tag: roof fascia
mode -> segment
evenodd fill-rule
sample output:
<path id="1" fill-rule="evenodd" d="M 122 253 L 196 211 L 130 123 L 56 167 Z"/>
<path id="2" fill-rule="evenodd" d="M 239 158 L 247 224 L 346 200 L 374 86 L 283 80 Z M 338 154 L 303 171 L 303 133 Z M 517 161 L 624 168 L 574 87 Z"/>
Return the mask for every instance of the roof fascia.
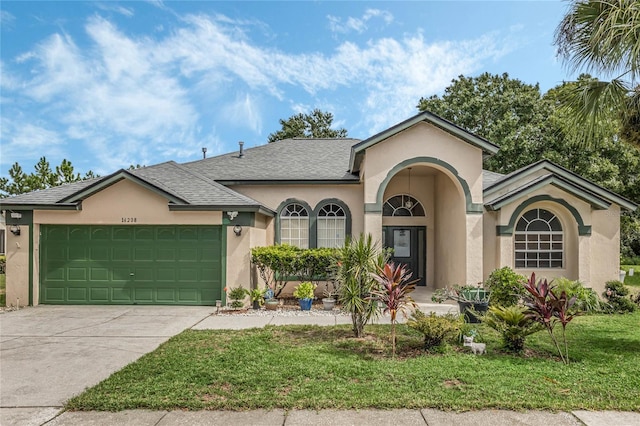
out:
<path id="1" fill-rule="evenodd" d="M 377 134 L 354 145 L 351 150 L 350 161 L 350 168 L 351 172 L 358 171 L 363 154 L 366 149 L 403 131 L 421 122 L 427 122 L 456 137 L 470 144 L 479 148 L 488 155 L 492 155 L 498 152 L 499 147 L 485 139 L 478 136 L 432 113 L 425 111 L 387 129 Z"/>
<path id="2" fill-rule="evenodd" d="M 216 180 L 217 183 L 227 186 L 242 185 L 314 185 L 323 184 L 328 185 L 359 184 L 360 180 L 356 177 L 355 179 L 335 180 Z"/>
<path id="3" fill-rule="evenodd" d="M 632 212 L 636 210 L 638 206 L 633 202 L 588 180 L 548 160 L 541 160 L 514 172 L 510 175 L 488 187 L 483 192 L 485 198 L 508 185 L 519 178 L 524 178 L 538 171 L 544 169 L 570 182 L 576 186 L 591 192 L 601 198 L 619 205 L 624 208 Z"/>
<path id="4" fill-rule="evenodd" d="M 229 205 L 181 205 L 169 204 L 169 211 L 227 211 L 250 212 L 256 212 L 271 217 L 275 216 L 275 212 L 263 206 Z"/>
<path id="5" fill-rule="evenodd" d="M 537 190 L 549 185 L 553 185 L 588 203 L 593 207 L 601 210 L 608 209 L 611 203 L 604 199 L 558 176 L 552 175 L 542 176 L 533 181 L 514 190 L 484 205 L 490 211 L 496 211 L 520 198 L 528 195 Z"/>
<path id="6" fill-rule="evenodd" d="M 4 203 L 0 202 L 0 210 L 66 210 L 82 210 L 82 203 L 71 203 L 49 204 L 12 204 Z"/>
<path id="7" fill-rule="evenodd" d="M 185 200 L 150 183 L 144 179 L 133 174 L 123 169 L 120 170 L 89 186 L 59 201 L 62 203 L 76 202 L 87 198 L 124 179 L 129 180 L 167 199 L 171 202 L 177 204 L 187 204 Z"/>

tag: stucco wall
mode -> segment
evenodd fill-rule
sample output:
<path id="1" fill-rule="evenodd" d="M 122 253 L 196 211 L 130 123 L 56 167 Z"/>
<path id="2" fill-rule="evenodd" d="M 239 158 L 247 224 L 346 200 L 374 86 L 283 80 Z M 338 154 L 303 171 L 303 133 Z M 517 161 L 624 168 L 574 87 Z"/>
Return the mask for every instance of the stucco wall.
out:
<path id="1" fill-rule="evenodd" d="M 338 199 L 347 205 L 351 213 L 352 224 L 351 231 L 352 235 L 356 236 L 363 232 L 364 224 L 364 217 L 362 185 L 358 184 L 343 184 L 339 185 L 240 185 L 230 186 L 231 189 L 252 198 L 275 211 L 283 201 L 291 198 L 306 202 L 313 210 L 322 201 L 328 199 Z M 275 220 L 270 219 L 267 224 L 269 244 L 274 243 L 275 228 Z"/>
<path id="2" fill-rule="evenodd" d="M 500 249 L 499 242 L 496 231 L 496 228 L 498 221 L 499 212 L 495 212 L 485 211 L 483 215 L 483 280 L 486 280 L 491 272 L 499 267 L 499 253 Z"/>
<path id="3" fill-rule="evenodd" d="M 590 285 L 600 296 L 603 292 L 606 281 L 619 279 L 620 259 L 619 255 L 620 247 L 620 209 L 618 205 L 613 205 L 607 210 L 594 210 L 592 216 L 592 232 L 590 244 L 590 255 L 591 261 L 589 265 L 591 269 L 591 280 Z"/>
<path id="4" fill-rule="evenodd" d="M 473 202 L 482 203 L 482 153 L 480 149 L 454 137 L 432 125 L 424 123 L 420 123 L 398 134 L 367 149 L 362 169 L 365 173 L 364 202 L 369 203 L 375 203 L 378 189 L 391 170 L 397 165 L 404 161 L 419 157 L 433 157 L 452 166 L 467 183 L 470 190 Z M 451 173 L 445 169 L 439 168 L 446 173 Z"/>
<path id="5" fill-rule="evenodd" d="M 9 227 L 6 227 L 6 257 L 7 261 L 6 268 L 6 306 L 25 306 L 29 304 L 29 240 L 32 234 L 29 226 L 24 225 L 20 225 L 20 235 L 16 236 L 9 231 Z"/>
<path id="6" fill-rule="evenodd" d="M 435 281 L 436 289 L 457 284 L 464 285 L 468 283 L 466 274 L 467 266 L 466 251 L 467 233 L 464 200 L 455 184 L 447 176 L 439 175 L 435 183 L 437 198 L 435 205 L 436 216 L 435 241 Z"/>
<path id="7" fill-rule="evenodd" d="M 78 211 L 52 210 L 42 210 L 34 211 L 34 223 L 47 224 L 106 224 L 121 225 L 125 224 L 138 225 L 152 224 L 156 225 L 165 224 L 187 225 L 191 224 L 210 225 L 218 225 L 222 223 L 222 212 L 186 211 L 169 211 L 167 199 L 144 188 L 139 185 L 128 180 L 123 180 L 82 201 L 82 210 Z M 135 218 L 135 222 L 123 222 L 123 218 Z"/>

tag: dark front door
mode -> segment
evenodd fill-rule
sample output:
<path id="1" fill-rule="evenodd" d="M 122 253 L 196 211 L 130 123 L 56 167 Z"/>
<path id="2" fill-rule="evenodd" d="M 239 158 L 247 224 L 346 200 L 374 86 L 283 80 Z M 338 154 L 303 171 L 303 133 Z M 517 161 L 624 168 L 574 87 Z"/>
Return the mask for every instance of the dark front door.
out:
<path id="1" fill-rule="evenodd" d="M 384 247 L 393 249 L 391 259 L 394 263 L 407 265 L 413 273 L 412 279 L 419 279 L 417 285 L 426 286 L 426 270 L 425 266 L 426 262 L 426 227 L 420 226 L 388 226 L 383 227 Z"/>

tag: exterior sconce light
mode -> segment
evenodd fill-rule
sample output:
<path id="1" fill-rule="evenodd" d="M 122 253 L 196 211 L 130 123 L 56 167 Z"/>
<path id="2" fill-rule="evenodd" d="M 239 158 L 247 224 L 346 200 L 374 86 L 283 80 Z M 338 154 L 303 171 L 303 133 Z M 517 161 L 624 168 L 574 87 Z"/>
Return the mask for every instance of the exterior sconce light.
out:
<path id="1" fill-rule="evenodd" d="M 242 232 L 242 226 L 240 225 L 235 225 L 233 228 L 233 232 L 234 232 L 236 236 L 240 236 Z"/>
<path id="2" fill-rule="evenodd" d="M 19 236 L 21 232 L 20 227 L 17 225 L 11 225 L 10 228 L 10 232 L 16 236 Z"/>

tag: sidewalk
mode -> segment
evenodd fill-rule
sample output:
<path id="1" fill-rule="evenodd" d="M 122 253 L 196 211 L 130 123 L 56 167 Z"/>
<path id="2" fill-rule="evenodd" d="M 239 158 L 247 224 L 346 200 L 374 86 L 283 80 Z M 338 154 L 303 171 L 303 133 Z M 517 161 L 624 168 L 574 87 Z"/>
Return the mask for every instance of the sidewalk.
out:
<path id="1" fill-rule="evenodd" d="M 363 425 L 444 426 L 509 426 L 513 425 L 530 426 L 546 425 L 563 426 L 636 426 L 640 424 L 640 413 L 618 412 L 592 412 L 586 411 L 562 412 L 532 411 L 518 412 L 502 410 L 487 410 L 458 413 L 440 411 L 431 409 L 413 410 L 322 410 L 317 412 L 308 410 L 292 410 L 288 412 L 281 410 L 266 411 L 258 410 L 240 412 L 220 411 L 168 411 L 130 410 L 118 412 L 65 412 L 55 417 L 49 413 L 41 418 L 40 422 L 34 422 L 38 417 L 35 409 L 24 408 L 22 409 L 10 409 L 0 417 L 1 425 L 8 425 L 86 426 L 99 425 L 174 426 L 184 425 L 267 426 Z"/>

